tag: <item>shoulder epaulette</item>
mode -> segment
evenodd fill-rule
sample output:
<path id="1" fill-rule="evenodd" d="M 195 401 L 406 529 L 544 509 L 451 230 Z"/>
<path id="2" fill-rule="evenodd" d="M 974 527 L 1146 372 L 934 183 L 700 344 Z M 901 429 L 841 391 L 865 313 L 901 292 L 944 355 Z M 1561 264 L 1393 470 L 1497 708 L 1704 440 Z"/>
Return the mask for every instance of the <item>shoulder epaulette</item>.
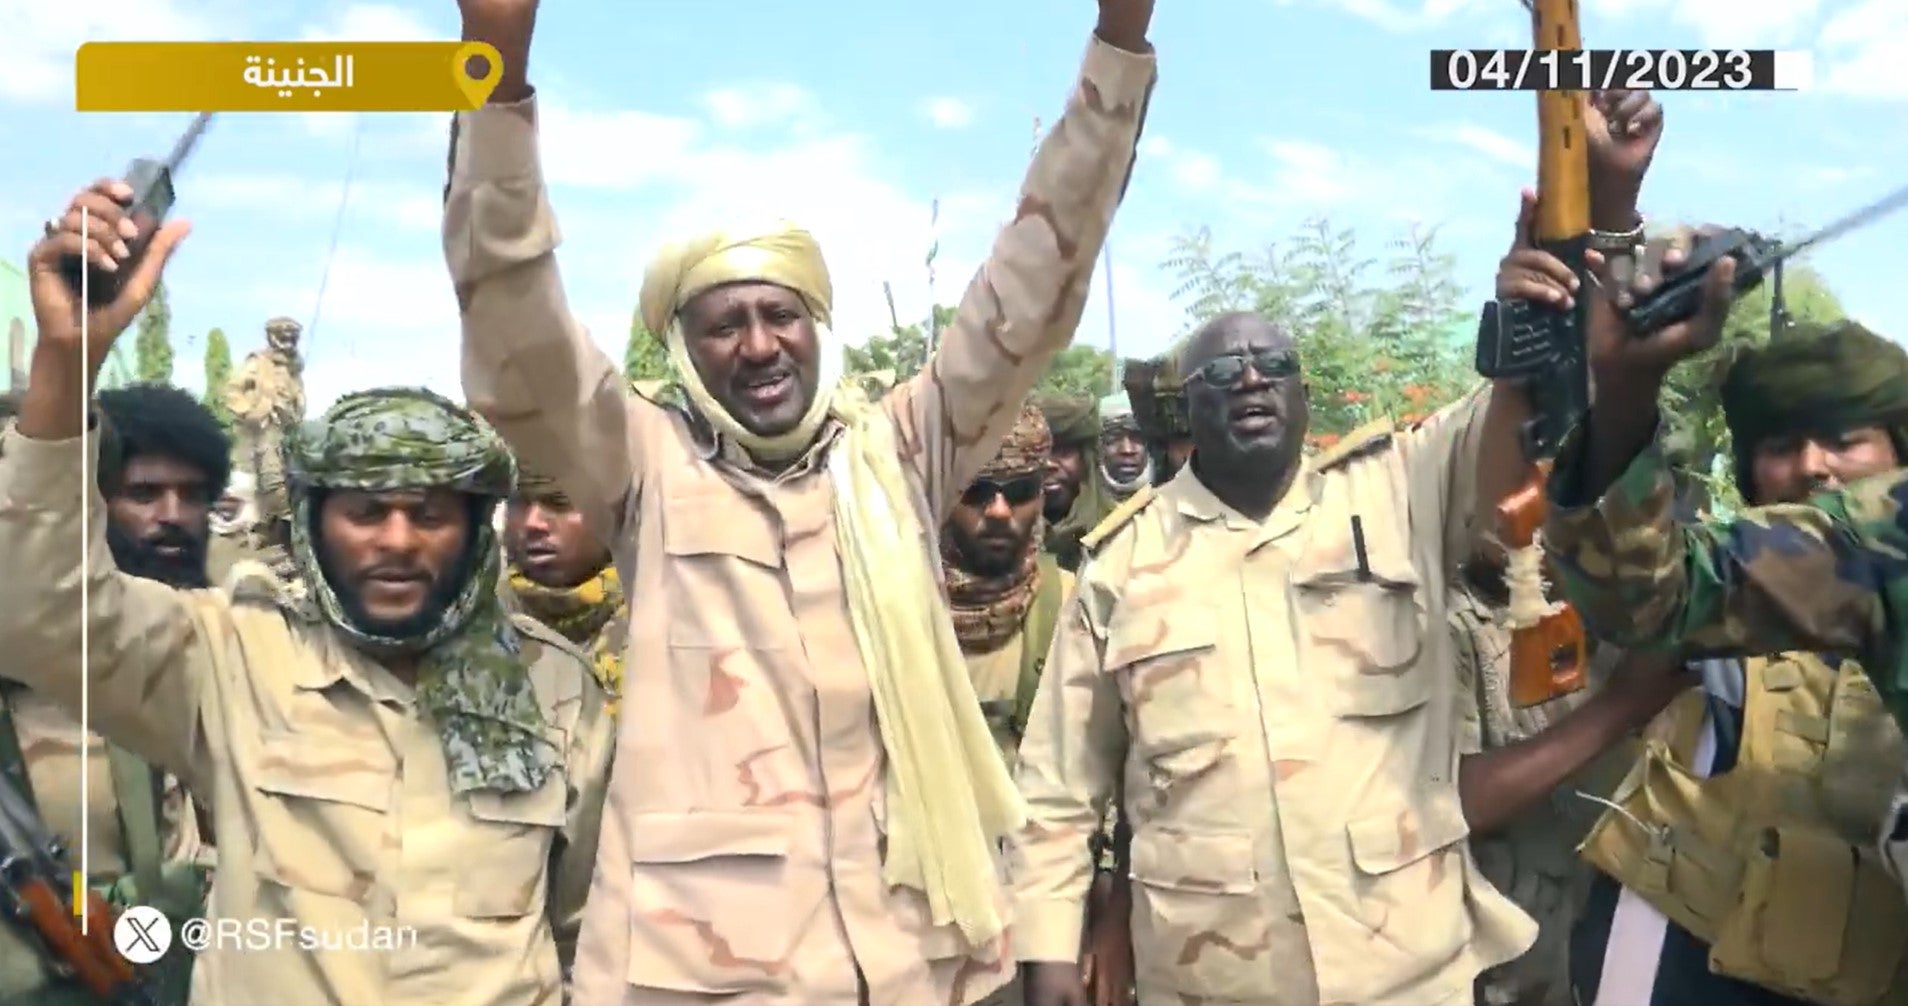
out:
<path id="1" fill-rule="evenodd" d="M 1383 448 L 1389 445 L 1397 427 L 1392 419 L 1385 417 L 1370 422 L 1348 433 L 1331 447 L 1320 452 L 1313 461 L 1314 470 L 1323 471 Z"/>
<path id="2" fill-rule="evenodd" d="M 1081 548 L 1087 552 L 1094 552 L 1101 543 L 1126 524 L 1157 496 L 1153 487 L 1149 485 L 1142 487 L 1113 509 L 1102 521 L 1080 538 Z"/>

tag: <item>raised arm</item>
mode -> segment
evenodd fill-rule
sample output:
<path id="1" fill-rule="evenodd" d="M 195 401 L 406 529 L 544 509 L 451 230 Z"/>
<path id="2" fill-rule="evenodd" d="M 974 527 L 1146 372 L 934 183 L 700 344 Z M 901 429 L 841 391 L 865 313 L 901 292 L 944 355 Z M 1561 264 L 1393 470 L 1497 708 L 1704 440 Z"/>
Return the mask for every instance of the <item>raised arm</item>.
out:
<path id="1" fill-rule="evenodd" d="M 658 413 L 630 393 L 618 367 L 594 342 L 570 309 L 555 255 L 560 236 L 541 171 L 537 137 L 537 101 L 527 77 L 527 60 L 536 11 L 535 0 L 464 0 L 464 39 L 492 43 L 503 56 L 503 76 L 485 108 L 457 115 L 453 122 L 443 230 L 444 251 L 456 290 L 462 322 L 462 382 L 468 404 L 496 427 L 525 466 L 548 474 L 575 503 L 600 541 L 620 541 L 624 502 L 640 466 L 638 423 Z"/>
<path id="2" fill-rule="evenodd" d="M 122 573 L 114 566 L 106 537 L 106 505 L 95 482 L 100 433 L 95 418 L 84 418 L 104 357 L 153 294 L 165 262 L 188 229 L 179 221 L 159 229 L 142 258 L 132 259 L 121 225 L 133 191 L 121 182 L 101 182 L 79 194 L 28 256 L 30 291 L 39 331 L 17 422 L 0 431 L 0 634 L 7 675 L 79 714 L 82 694 L 90 688 L 87 712 L 93 729 L 155 764 L 182 776 L 189 787 L 203 778 L 198 759 L 204 748 L 201 706 L 217 642 L 207 637 L 224 603 L 214 591 L 185 592 Z M 83 339 L 80 300 L 62 276 L 62 262 L 83 252 L 94 267 L 125 275 L 114 301 L 90 311 Z M 86 209 L 88 239 L 81 239 L 81 208 Z"/>
<path id="3" fill-rule="evenodd" d="M 1901 560 L 1908 538 L 1900 520 L 1908 473 L 1899 472 L 1858 483 L 1844 492 L 1820 496 L 1810 504 L 1752 508 L 1732 520 L 1679 525 L 1674 516 L 1675 489 L 1661 444 L 1653 438 L 1602 495 L 1586 506 L 1554 507 L 1545 531 L 1565 591 L 1595 635 L 1623 646 L 1687 650 L 1693 656 L 1754 655 L 1801 649 L 1857 655 L 1872 669 L 1893 668 L 1888 611 L 1901 609 L 1908 596 Z M 1567 480 L 1552 493 L 1565 496 L 1583 468 L 1584 444 L 1574 436 L 1560 456 L 1558 472 Z M 1880 673 L 1875 683 L 1901 717 L 1901 691 L 1889 673 Z"/>
<path id="4" fill-rule="evenodd" d="M 1041 677 L 1019 752 L 1018 784 L 1028 807 L 1028 824 L 1013 842 L 1010 874 L 1015 880 L 1016 952 L 1021 961 L 1074 963 L 1080 954 L 1084 907 L 1094 874 L 1091 846 L 1114 788 L 1128 742 L 1115 678 L 1102 670 L 1106 635 L 1091 606 L 1099 590 L 1084 581 L 1068 604 L 1053 641 L 1045 673 Z"/>
<path id="5" fill-rule="evenodd" d="M 1102 0 L 1100 24 L 1088 46 L 1078 82 L 1064 113 L 1040 145 L 1027 172 L 1014 214 L 966 291 L 927 368 L 896 388 L 889 398 L 939 518 L 958 493 L 993 453 L 1014 421 L 1020 405 L 1055 355 L 1071 341 L 1083 311 L 1093 271 L 1127 182 L 1155 74 L 1155 62 L 1145 38 L 1152 7 L 1150 0 Z"/>

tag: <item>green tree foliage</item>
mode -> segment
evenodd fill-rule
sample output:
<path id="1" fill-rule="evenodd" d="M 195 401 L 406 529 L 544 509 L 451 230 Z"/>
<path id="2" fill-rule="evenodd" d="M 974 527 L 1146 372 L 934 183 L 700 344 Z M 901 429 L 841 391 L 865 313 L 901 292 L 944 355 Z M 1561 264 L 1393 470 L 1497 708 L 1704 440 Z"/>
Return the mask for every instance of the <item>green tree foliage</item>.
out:
<path id="1" fill-rule="evenodd" d="M 844 349 L 844 373 L 891 372 L 897 381 L 910 376 L 926 366 L 930 344 L 921 324 L 892 326 L 888 333 L 872 336 L 859 346 L 849 346 Z M 1075 344 L 1061 350 L 1036 386 L 1035 393 L 1104 396 L 1113 390 L 1115 360 L 1107 350 L 1087 345 Z M 936 326 L 943 331 L 952 323 L 956 309 L 938 304 L 933 310 Z"/>
<path id="2" fill-rule="evenodd" d="M 214 327 L 207 335 L 204 356 L 204 381 L 203 404 L 229 429 L 232 425 L 233 417 L 225 401 L 224 393 L 233 369 L 233 363 L 228 339 L 220 328 Z"/>
<path id="3" fill-rule="evenodd" d="M 647 330 L 638 312 L 633 318 L 624 358 L 624 374 L 629 381 L 647 381 L 673 382 L 675 378 L 674 366 L 661 339 Z"/>
<path id="4" fill-rule="evenodd" d="M 1366 255 L 1354 233 L 1318 216 L 1307 221 L 1291 235 L 1254 251 L 1219 251 L 1206 227 L 1179 238 L 1164 265 L 1176 278 L 1175 298 L 1187 307 L 1189 330 L 1226 311 L 1251 311 L 1266 316 L 1294 334 L 1311 388 L 1313 443 L 1326 446 L 1350 430 L 1381 416 L 1410 421 L 1452 400 L 1475 380 L 1470 357 L 1474 331 L 1470 313 L 1460 307 L 1455 257 L 1438 249 L 1435 229 L 1414 226 L 1387 244 L 1383 259 Z"/>
<path id="5" fill-rule="evenodd" d="M 147 306 L 138 318 L 134 345 L 136 377 L 141 382 L 171 383 L 173 374 L 174 356 L 169 334 L 170 316 L 165 285 L 160 283 Z"/>
<path id="6" fill-rule="evenodd" d="M 1667 443 L 1678 471 L 1682 473 L 1682 501 L 1687 511 L 1725 513 L 1741 508 L 1742 500 L 1732 475 L 1732 446 L 1723 415 L 1720 393 L 1721 380 L 1730 363 L 1743 349 L 1765 344 L 1770 336 L 1772 285 L 1766 282 L 1739 298 L 1730 311 L 1718 349 L 1676 366 L 1665 383 L 1663 409 L 1668 429 Z M 1833 322 L 1847 316 L 1840 302 L 1821 275 L 1807 265 L 1791 263 L 1784 267 L 1784 302 L 1792 323 Z"/>

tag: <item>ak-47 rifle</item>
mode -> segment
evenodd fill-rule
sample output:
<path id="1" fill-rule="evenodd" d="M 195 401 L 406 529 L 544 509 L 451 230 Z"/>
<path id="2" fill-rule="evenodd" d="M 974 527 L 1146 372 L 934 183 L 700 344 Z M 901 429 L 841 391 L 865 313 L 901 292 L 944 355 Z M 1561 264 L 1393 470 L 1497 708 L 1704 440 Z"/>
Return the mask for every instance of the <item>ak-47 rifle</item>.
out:
<path id="1" fill-rule="evenodd" d="M 1523 449 L 1531 469 L 1526 482 L 1496 505 L 1501 540 L 1509 551 L 1510 699 L 1518 707 L 1533 705 L 1578 690 L 1586 684 L 1585 639 L 1580 616 L 1564 601 L 1546 599 L 1539 531 L 1545 519 L 1545 486 L 1562 440 L 1588 408 L 1590 392 L 1585 345 L 1587 298 L 1579 295 L 1568 310 L 1519 300 L 1486 303 L 1480 325 L 1477 372 L 1490 379 L 1522 379 L 1530 397 L 1533 415 L 1521 431 Z M 1539 91 L 1538 203 L 1534 236 L 1539 247 L 1561 259 L 1579 278 L 1581 291 L 1595 288 L 1586 263 L 1591 227 L 1589 163 L 1583 92 Z M 1578 50 L 1581 46 L 1576 0 L 1525 0 L 1532 13 L 1534 50 Z"/>
<path id="2" fill-rule="evenodd" d="M 141 975 L 115 948 L 113 933 L 118 914 L 98 892 L 75 883 L 76 874 L 65 851 L 9 777 L 0 776 L 0 902 L 10 915 L 32 931 L 44 947 L 56 976 L 79 984 L 103 1002 L 119 1006 L 158 1006 Z M 77 892 L 83 899 L 77 906 L 72 899 Z"/>

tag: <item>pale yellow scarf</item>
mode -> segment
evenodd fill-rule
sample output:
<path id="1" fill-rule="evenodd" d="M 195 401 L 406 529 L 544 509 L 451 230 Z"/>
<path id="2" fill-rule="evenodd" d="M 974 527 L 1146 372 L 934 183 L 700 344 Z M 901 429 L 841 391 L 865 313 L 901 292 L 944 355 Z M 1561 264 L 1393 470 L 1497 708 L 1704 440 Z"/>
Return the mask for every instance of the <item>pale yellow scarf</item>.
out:
<path id="1" fill-rule="evenodd" d="M 808 293 L 827 280 L 789 274 L 799 256 L 773 244 L 803 243 L 782 231 L 753 241 L 712 235 L 692 249 L 675 248 L 646 282 L 644 312 L 653 329 L 661 328 L 683 390 L 698 413 L 720 433 L 760 462 L 786 461 L 807 450 L 831 415 L 847 428 L 827 459 L 845 596 L 857 647 L 869 679 L 888 767 L 888 844 L 884 873 L 888 883 L 924 892 L 934 925 L 956 924 L 971 947 L 981 947 L 1003 934 L 1007 923 L 995 899 L 998 883 L 994 854 L 998 840 L 1023 826 L 1027 812 L 983 717 L 936 576 L 938 557 L 910 499 L 917 493 L 904 468 L 893 418 L 849 380 L 819 395 L 795 430 L 775 438 L 760 437 L 739 425 L 708 392 L 688 355 L 680 325 L 671 316 L 682 300 L 716 282 L 755 278 L 781 283 L 808 296 L 823 346 L 827 344 L 827 305 Z M 671 288 L 666 314 L 660 294 Z"/>

